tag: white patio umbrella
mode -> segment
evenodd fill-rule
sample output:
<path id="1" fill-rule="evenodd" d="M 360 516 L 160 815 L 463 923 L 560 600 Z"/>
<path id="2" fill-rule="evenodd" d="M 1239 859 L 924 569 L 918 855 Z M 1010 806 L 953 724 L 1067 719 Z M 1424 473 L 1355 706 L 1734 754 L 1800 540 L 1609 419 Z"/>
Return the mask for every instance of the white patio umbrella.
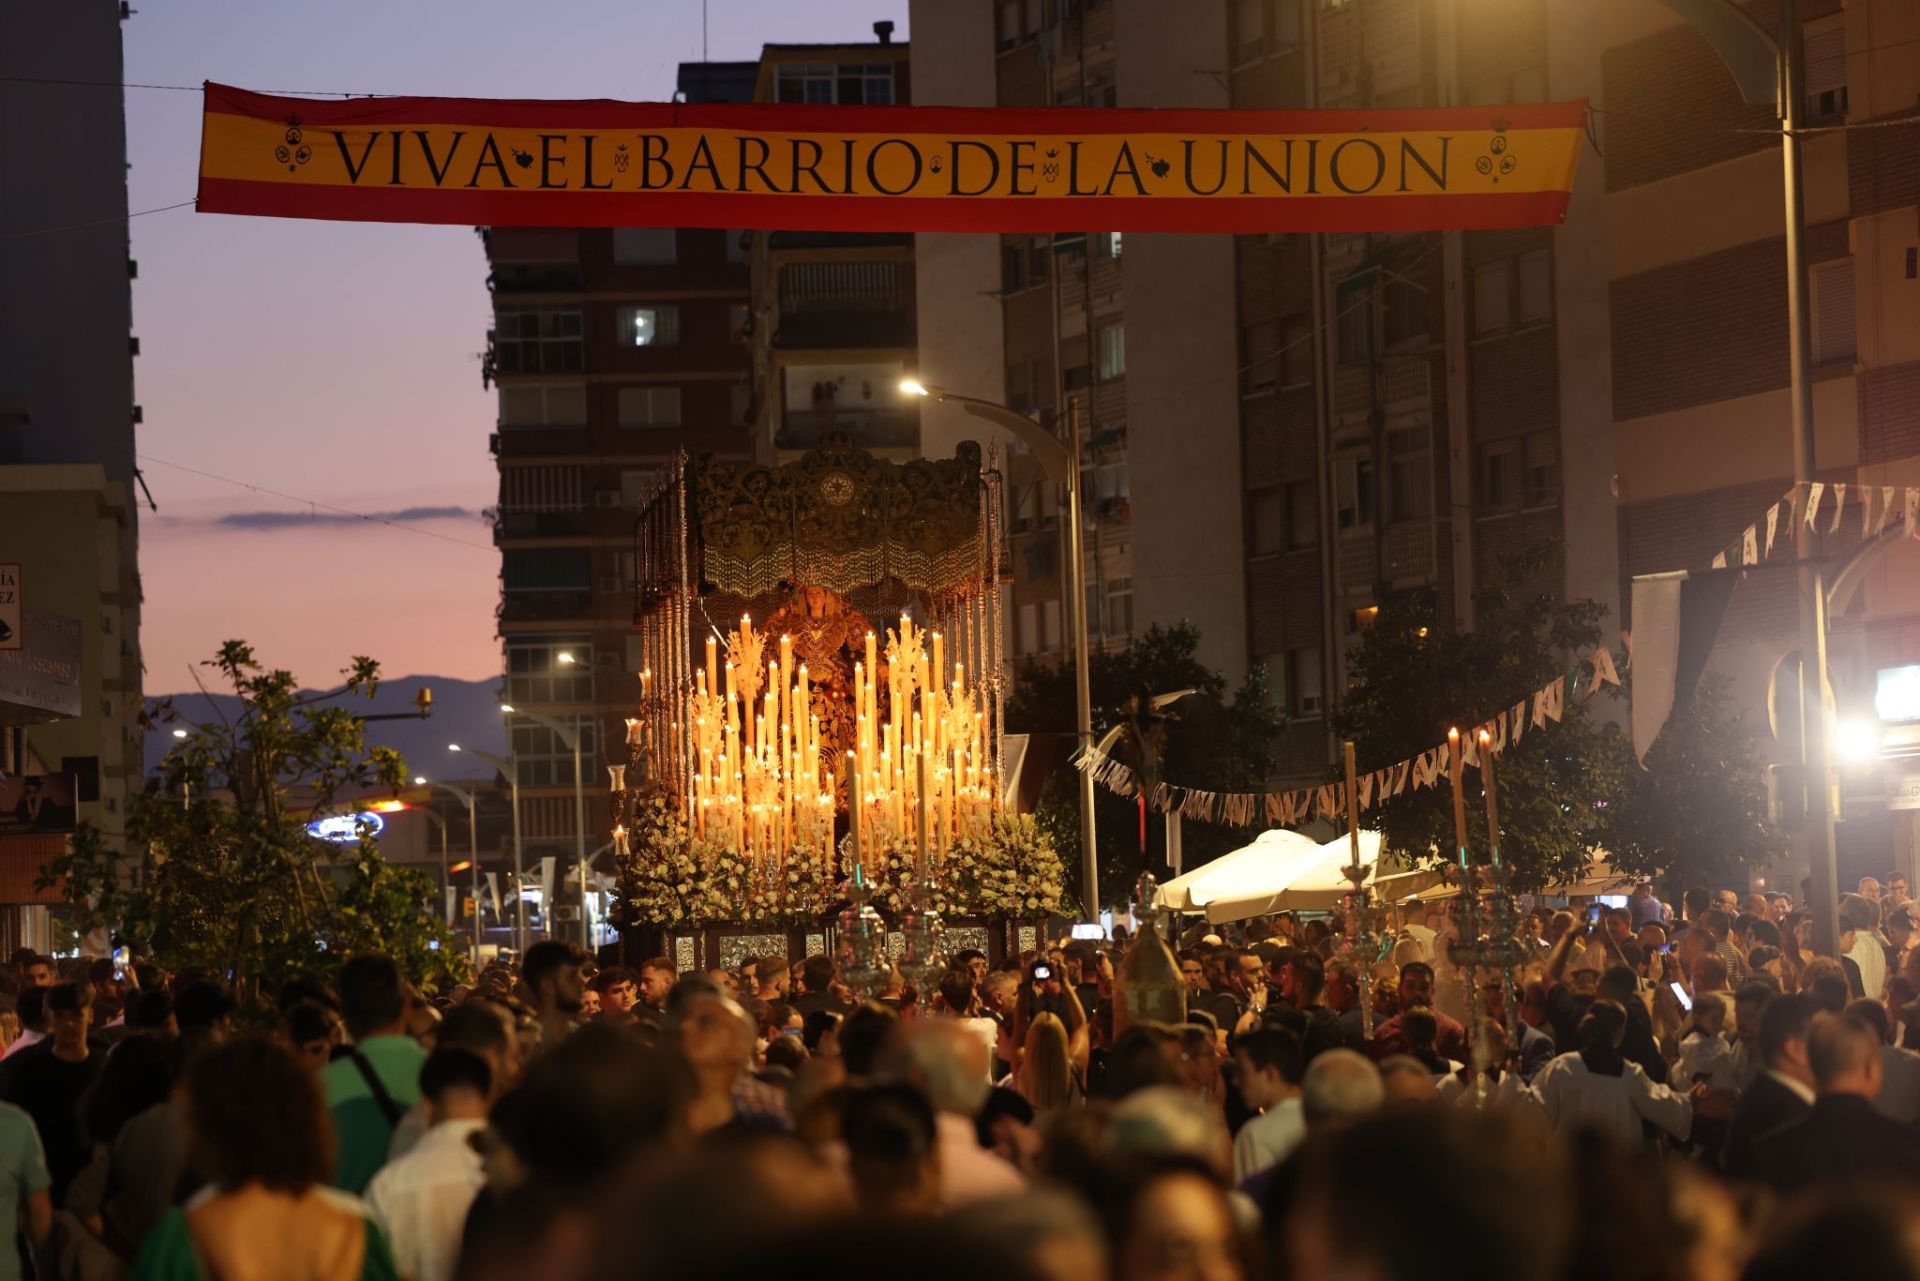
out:
<path id="1" fill-rule="evenodd" d="M 1158 908 L 1180 911 L 1203 911 L 1212 902 L 1223 897 L 1239 898 L 1285 882 L 1321 860 L 1321 847 L 1313 839 L 1293 830 L 1275 829 L 1261 833 L 1253 842 L 1159 886 L 1153 903 Z"/>
<path id="2" fill-rule="evenodd" d="M 1222 923 L 1280 911 L 1332 910 L 1352 886 L 1344 871 L 1353 859 L 1348 837 L 1343 835 L 1313 848 L 1313 857 L 1284 878 L 1274 878 L 1264 885 L 1248 884 L 1240 892 L 1211 894 L 1203 906 L 1210 922 Z M 1363 830 L 1360 834 L 1360 864 L 1368 870 L 1363 882 L 1370 881 L 1379 861 L 1382 845 L 1381 833 Z"/>

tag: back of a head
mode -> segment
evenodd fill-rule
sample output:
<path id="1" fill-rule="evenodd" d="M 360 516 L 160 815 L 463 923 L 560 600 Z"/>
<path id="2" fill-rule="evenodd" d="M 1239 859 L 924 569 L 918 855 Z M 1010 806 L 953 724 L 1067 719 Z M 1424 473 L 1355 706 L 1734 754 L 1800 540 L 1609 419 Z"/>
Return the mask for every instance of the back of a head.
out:
<path id="1" fill-rule="evenodd" d="M 1878 929 L 1881 918 L 1880 906 L 1877 901 L 1858 894 L 1845 894 L 1840 897 L 1838 907 L 1842 923 L 1856 930 L 1865 931 Z"/>
<path id="2" fill-rule="evenodd" d="M 939 1021 L 925 1021 L 902 1029 L 902 1035 L 893 1038 L 881 1057 L 880 1072 L 888 1079 L 917 1086 L 937 1111 L 972 1118 L 985 1100 L 988 1090 L 984 1060 L 986 1048 L 980 1040 L 956 1025 Z"/>
<path id="3" fill-rule="evenodd" d="M 582 964 L 584 957 L 577 945 L 566 941 L 549 939 L 534 944 L 527 949 L 521 968 L 522 980 L 529 991 L 537 991 L 540 984 L 568 967 Z"/>
<path id="4" fill-rule="evenodd" d="M 966 970 L 950 970 L 939 979 L 938 991 L 943 1005 L 947 1012 L 959 1016 L 969 1014 L 975 995 L 975 984 L 972 974 Z"/>
<path id="5" fill-rule="evenodd" d="M 863 1080 L 872 1077 L 877 1070 L 880 1058 L 899 1025 L 899 1015 L 887 1006 L 869 1000 L 850 1013 L 841 1021 L 837 1039 L 845 1071 L 852 1079 Z"/>
<path id="6" fill-rule="evenodd" d="M 1920 1244 L 1912 1230 L 1911 1200 L 1889 1188 L 1862 1184 L 1797 1203 L 1778 1216 L 1743 1275 L 1744 1281 L 1803 1281 L 1807 1278 L 1839 1274 L 1885 1281 L 1920 1281 Z"/>
<path id="7" fill-rule="evenodd" d="M 1424 1107 L 1396 1109 L 1311 1135 L 1303 1150 L 1291 1213 L 1268 1218 L 1281 1257 L 1287 1253 L 1291 1233 L 1306 1230 L 1319 1239 L 1329 1254 L 1329 1273 L 1397 1278 L 1472 1277 L 1479 1281 L 1552 1281 L 1560 1275 L 1574 1219 L 1568 1172 L 1561 1149 L 1549 1143 L 1530 1116 L 1498 1110 Z M 1381 1171 L 1419 1170 L 1418 1194 L 1382 1196 Z"/>
<path id="8" fill-rule="evenodd" d="M 1883 1003 L 1866 998 L 1861 998 L 1851 1002 L 1845 1007 L 1844 1014 L 1850 1018 L 1858 1019 L 1872 1029 L 1881 1044 L 1885 1044 L 1889 1037 L 1891 1026 L 1887 1008 Z"/>
<path id="9" fill-rule="evenodd" d="M 299 1046 L 333 1037 L 335 1022 L 333 1013 L 315 1002 L 307 1001 L 295 1005 L 283 1011 L 281 1021 L 286 1037 L 291 1044 Z"/>
<path id="10" fill-rule="evenodd" d="M 1298 1086 L 1301 1082 L 1305 1067 L 1304 1051 L 1301 1039 L 1294 1031 L 1281 1026 L 1263 1025 L 1235 1038 L 1232 1047 L 1236 1056 L 1244 1055 L 1256 1070 L 1275 1069 L 1285 1083 Z"/>
<path id="11" fill-rule="evenodd" d="M 759 959 L 756 965 L 756 976 L 761 987 L 770 987 L 789 974 L 789 963 L 784 957 L 777 955 L 769 955 Z"/>
<path id="12" fill-rule="evenodd" d="M 536 1059 L 494 1109 L 493 1123 L 534 1177 L 563 1189 L 598 1185 L 636 1152 L 675 1133 L 683 1123 L 686 1104 L 692 1093 L 690 1070 L 680 1055 L 652 1046 L 632 1033 L 603 1024 L 588 1024 Z"/>
<path id="13" fill-rule="evenodd" d="M 1819 1007 L 1812 997 L 1802 992 L 1777 997 L 1768 1003 L 1762 1013 L 1759 1030 L 1759 1046 L 1763 1062 L 1769 1066 L 1779 1066 L 1790 1041 L 1806 1041 L 1811 1023 Z"/>
<path id="14" fill-rule="evenodd" d="M 805 956 L 799 969 L 809 995 L 825 992 L 833 982 L 836 973 L 834 963 L 831 957 L 821 952 Z"/>
<path id="15" fill-rule="evenodd" d="M 1121 1100 L 1140 1090 L 1156 1086 L 1179 1084 L 1179 1074 L 1164 1047 L 1172 1034 L 1162 1025 L 1138 1023 L 1129 1026 L 1117 1036 L 1108 1054 L 1104 1072 L 1092 1082 L 1090 1092 L 1097 1097 L 1110 1100 Z"/>
<path id="16" fill-rule="evenodd" d="M 435 1045 L 439 1047 L 457 1046 L 480 1052 L 499 1051 L 507 1047 L 513 1035 L 513 1026 L 510 1012 L 487 999 L 470 999 L 446 1012 L 435 1034 Z"/>
<path id="17" fill-rule="evenodd" d="M 1703 887 L 1690 887 L 1683 892 L 1683 904 L 1687 918 L 1693 921 L 1709 909 L 1712 899 L 1709 890 Z"/>
<path id="18" fill-rule="evenodd" d="M 1831 1014 L 1839 1014 L 1845 1009 L 1851 996 L 1851 989 L 1845 977 L 1831 974 L 1822 974 L 1812 979 L 1805 989 L 1822 1011 Z"/>
<path id="19" fill-rule="evenodd" d="M 297 1196 L 330 1177 L 334 1134 L 316 1078 L 281 1047 L 263 1038 L 246 1035 L 208 1048 L 193 1061 L 186 1078 L 186 1106 L 194 1156 L 193 1167 L 225 1191 L 255 1183 L 273 1191 Z"/>
<path id="20" fill-rule="evenodd" d="M 485 1100 L 492 1088 L 492 1072 L 487 1060 L 474 1050 L 456 1045 L 441 1045 L 430 1054 L 420 1069 L 419 1087 L 422 1097 L 442 1107 L 455 1092 L 466 1090 Z"/>
<path id="21" fill-rule="evenodd" d="M 909 1085 L 878 1084 L 856 1091 L 846 1101 L 841 1116 L 841 1133 L 852 1162 L 874 1172 L 916 1170 L 934 1151 L 937 1131 L 935 1109 L 923 1094 Z"/>
<path id="22" fill-rule="evenodd" d="M 173 1000 L 165 990 L 143 990 L 133 994 L 128 1000 L 124 1013 L 125 1026 L 134 1031 L 154 1031 L 166 1027 L 168 1020 L 173 1014 Z"/>
<path id="23" fill-rule="evenodd" d="M 664 1013 L 669 1021 L 675 1021 L 683 1017 L 696 1001 L 711 998 L 725 998 L 725 992 L 717 982 L 703 974 L 690 974 L 676 980 L 668 992 L 664 1004 Z"/>
<path id="24" fill-rule="evenodd" d="M 1305 1121 L 1310 1127 L 1357 1118 L 1379 1110 L 1385 1099 L 1379 1068 L 1364 1055 L 1348 1048 L 1336 1048 L 1317 1055 L 1306 1067 L 1301 1084 L 1301 1102 Z"/>
<path id="25" fill-rule="evenodd" d="M 300 976 L 289 980 L 282 985 L 277 996 L 277 1006 L 283 1012 L 296 1004 L 306 1001 L 311 1001 L 338 1012 L 340 1008 L 339 996 L 332 987 L 323 980 L 310 976 Z"/>
<path id="26" fill-rule="evenodd" d="M 1577 1029 L 1578 1047 L 1581 1051 L 1605 1055 L 1617 1050 L 1626 1029 L 1627 1019 L 1624 1007 L 1616 1001 L 1605 998 L 1596 998 L 1579 1021 Z"/>
<path id="27" fill-rule="evenodd" d="M 1598 994 L 1620 1002 L 1624 1005 L 1626 1001 L 1633 998 L 1638 988 L 1638 980 L 1633 968 L 1622 964 L 1615 964 L 1606 968 L 1600 976 L 1596 989 Z"/>
<path id="28" fill-rule="evenodd" d="M 23 1030 L 44 1031 L 46 1026 L 45 988 L 29 987 L 19 994 L 16 1001 L 16 1014 Z"/>
<path id="29" fill-rule="evenodd" d="M 1807 1043 L 1809 1064 L 1820 1089 L 1827 1090 L 1848 1078 L 1858 1076 L 1877 1058 L 1882 1041 L 1867 1022 L 1855 1016 L 1830 1014 L 1816 1017 L 1809 1028 Z"/>
<path id="30" fill-rule="evenodd" d="M 378 953 L 350 957 L 341 967 L 338 983 L 343 1018 L 351 1035 L 357 1040 L 366 1039 L 398 1024 L 405 1012 L 405 990 L 401 973 L 394 959 Z"/>
<path id="31" fill-rule="evenodd" d="M 1155 1157 L 1186 1157 L 1212 1163 L 1218 1155 L 1217 1146 L 1226 1141 L 1219 1127 L 1219 1116 L 1202 1100 L 1177 1085 L 1155 1085 L 1134 1092 L 1113 1106 L 1105 1135 L 1108 1153 Z"/>
<path id="32" fill-rule="evenodd" d="M 1421 1052 L 1431 1052 L 1436 1044 L 1438 1033 L 1438 1023 L 1436 1014 L 1430 1007 L 1416 1006 L 1403 1011 L 1400 1016 L 1402 1033 L 1409 1048 Z"/>

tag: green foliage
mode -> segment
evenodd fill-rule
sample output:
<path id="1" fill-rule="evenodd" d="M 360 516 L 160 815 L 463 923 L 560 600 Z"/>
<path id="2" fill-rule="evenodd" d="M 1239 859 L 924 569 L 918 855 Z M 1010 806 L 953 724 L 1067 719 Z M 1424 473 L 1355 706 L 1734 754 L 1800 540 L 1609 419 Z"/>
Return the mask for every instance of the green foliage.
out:
<path id="1" fill-rule="evenodd" d="M 1758 733 L 1730 703 L 1726 679 L 1709 673 L 1685 708 L 1677 711 L 1647 754 L 1645 771 L 1628 768 L 1629 785 L 1612 810 L 1611 862 L 1620 870 L 1671 877 L 1676 885 L 1696 885 L 1742 879 L 1747 867 L 1764 864 L 1785 852 L 1786 834 L 1765 819 L 1765 763 L 1759 750 Z"/>
<path id="2" fill-rule="evenodd" d="M 1225 677 L 1196 658 L 1199 633 L 1191 624 L 1154 625 L 1118 653 L 1093 652 L 1089 665 L 1095 741 L 1120 721 L 1127 700 L 1190 688 L 1196 693 L 1172 706 L 1161 770 L 1166 781 L 1221 790 L 1261 790 L 1267 786 L 1283 721 L 1269 703 L 1263 672 L 1257 668 L 1240 688 L 1230 692 Z M 1146 854 L 1142 857 L 1138 803 L 1096 787 L 1097 846 L 1101 903 L 1124 903 L 1144 867 L 1166 875 L 1162 816 L 1148 812 Z M 1073 736 L 1076 722 L 1072 663 L 1054 665 L 1030 659 L 1022 663 L 1006 710 L 1009 731 Z M 1051 776 L 1034 818 L 1060 857 L 1072 897 L 1081 898 L 1078 775 L 1064 767 Z M 1188 820 L 1183 827 L 1185 862 L 1191 867 L 1246 843 L 1251 832 Z"/>
<path id="3" fill-rule="evenodd" d="M 1570 669 L 1574 656 L 1590 652 L 1600 641 L 1604 609 L 1593 601 L 1562 603 L 1536 587 L 1554 551 L 1545 545 L 1509 563 L 1475 597 L 1475 629 L 1461 634 L 1438 617 L 1431 593 L 1411 593 L 1386 601 L 1349 659 L 1351 685 L 1333 716 L 1337 732 L 1354 740 L 1360 765 L 1404 760 L 1444 742 L 1449 726 L 1467 731 Z M 1518 889 L 1534 889 L 1577 878 L 1608 839 L 1609 803 L 1621 794 L 1628 762 L 1619 728 L 1598 718 L 1593 707 L 1569 701 L 1561 723 L 1527 733 L 1498 757 L 1496 773 L 1502 856 Z M 1444 863 L 1457 857 L 1451 791 L 1443 774 L 1440 786 L 1417 791 L 1410 788 L 1371 813 L 1391 848 L 1424 863 Z M 1486 860 L 1487 828 L 1479 772 L 1467 772 L 1468 843 L 1477 862 Z"/>
<path id="4" fill-rule="evenodd" d="M 1585 872 L 1600 849 L 1618 871 L 1673 874 L 1688 885 L 1723 879 L 1780 851 L 1783 837 L 1764 820 L 1764 770 L 1750 728 L 1728 709 L 1724 682 L 1709 679 L 1656 743 L 1641 770 L 1622 727 L 1602 717 L 1621 695 L 1610 688 L 1604 702 L 1568 703 L 1561 723 L 1529 730 L 1496 759 L 1501 852 L 1520 890 L 1568 882 Z M 1443 742 L 1450 724 L 1467 731 L 1562 674 L 1600 643 L 1604 611 L 1595 601 L 1559 602 L 1536 587 L 1555 550 L 1545 545 L 1508 563 L 1475 601 L 1475 631 L 1456 634 L 1438 617 L 1430 594 L 1411 594 L 1387 602 L 1349 659 L 1353 683 L 1334 715 L 1337 731 L 1354 739 L 1361 766 L 1407 759 Z M 1430 864 L 1456 858 L 1451 793 L 1444 774 L 1438 787 L 1403 793 L 1372 813 L 1391 848 Z M 1486 817 L 1479 772 L 1466 775 L 1469 846 L 1476 861 L 1486 860 Z"/>
<path id="5" fill-rule="evenodd" d="M 398 752 L 366 744 L 364 720 L 334 699 L 370 698 L 379 683 L 378 664 L 356 656 L 336 691 L 302 694 L 290 671 L 263 668 L 245 642 L 228 641 L 209 664 L 243 704 L 233 719 L 189 727 L 143 790 L 132 798 L 127 826 L 130 842 L 149 851 L 140 876 L 93 829 L 80 832 L 67 855 L 47 865 L 40 884 L 60 887 L 82 926 L 109 925 L 150 947 L 159 963 L 170 968 L 204 966 L 230 978 L 243 999 L 256 996 L 260 985 L 326 969 L 356 950 L 392 954 L 415 980 L 433 986 L 465 965 L 436 911 L 437 888 L 428 875 L 386 863 L 365 831 L 355 843 L 316 841 L 305 830 L 312 815 L 335 812 L 337 798 L 400 785 L 406 772 Z M 179 721 L 169 701 L 147 714 L 149 730 Z"/>

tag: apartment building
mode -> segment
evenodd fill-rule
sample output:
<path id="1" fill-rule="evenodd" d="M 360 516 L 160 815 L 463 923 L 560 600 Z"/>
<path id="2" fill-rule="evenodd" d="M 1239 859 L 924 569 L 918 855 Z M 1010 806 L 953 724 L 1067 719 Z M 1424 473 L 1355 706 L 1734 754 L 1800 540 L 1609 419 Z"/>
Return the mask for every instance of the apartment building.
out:
<path id="1" fill-rule="evenodd" d="M 917 314 L 912 233 L 771 231 L 751 234 L 752 332 L 756 455 L 761 462 L 786 462 L 838 433 L 876 455 L 902 460 L 920 456 L 920 406 L 900 394 L 899 384 L 915 367 Z M 766 45 L 759 63 L 753 97 L 755 102 L 884 106 L 911 102 L 909 46 L 892 41 L 893 22 L 876 22 L 873 42 Z"/>
<path id="2" fill-rule="evenodd" d="M 1472 626 L 1471 592 L 1508 553 L 1547 542 L 1557 549 L 1542 586 L 1606 604 L 1619 625 L 1630 574 L 1702 566 L 1785 491 L 1791 479 L 1781 167 L 1771 108 L 1746 106 L 1706 41 L 1655 0 L 1225 0 L 1173 7 L 1140 0 L 1006 0 L 912 6 L 917 100 L 937 104 L 1274 108 L 1463 105 L 1587 97 L 1596 109 L 1567 223 L 1557 228 L 1456 233 L 1124 237 L 1082 231 L 1049 238 L 919 235 L 922 378 L 1045 412 L 1082 396 L 1090 429 L 1089 474 L 1118 461 L 1127 553 L 1087 572 L 1096 584 L 1125 564 L 1129 626 L 1189 619 L 1203 630 L 1203 658 L 1235 676 L 1260 663 L 1288 723 L 1281 753 L 1286 780 L 1317 777 L 1330 759 L 1325 713 L 1345 682 L 1344 657 L 1383 600 L 1410 587 L 1432 590 L 1458 626 Z M 1920 19 L 1896 0 L 1810 0 L 1800 6 L 1810 137 L 1806 153 L 1820 470 L 1827 480 L 1891 486 L 1916 480 L 1920 326 L 1913 302 L 1920 182 L 1906 129 L 1920 83 Z M 1920 661 L 1915 549 L 1889 541 L 1876 548 L 1834 610 L 1833 667 L 1842 707 L 1870 705 L 1882 671 Z M 1756 569 L 1738 586 L 1714 665 L 1757 714 L 1774 660 L 1794 642 L 1794 575 Z M 1902 767 L 1881 760 L 1852 768 L 1842 870 L 1913 860 L 1912 816 L 1886 808 Z M 1057 552 L 1030 552 L 1053 513 L 1015 508 L 1015 653 L 1058 652 Z M 1857 507 L 1823 553 L 1842 565 L 1860 539 Z M 940 418 L 927 431 L 966 434 L 975 425 Z M 1756 0 L 1751 15 L 1777 26 L 1777 6 Z"/>
<path id="3" fill-rule="evenodd" d="M 125 854 L 126 799 L 141 785 L 142 703 L 136 461 L 132 284 L 137 272 L 128 241 L 122 35 L 127 7 L 112 0 L 78 0 L 63 5 L 10 5 L 0 10 L 0 149 L 9 158 L 0 189 L 0 407 L 0 564 L 19 566 L 20 614 L 0 638 L 0 775 L 55 774 L 73 795 L 72 816 L 98 826 L 111 847 Z M 65 835 L 0 835 L 0 946 L 54 946 L 44 905 L 52 897 L 32 887 L 43 864 L 65 847 Z"/>
<path id="4" fill-rule="evenodd" d="M 498 424 L 490 443 L 501 473 L 495 537 L 502 559 L 498 628 L 504 652 L 510 747 L 520 784 L 523 849 L 529 869 L 551 854 L 570 870 L 576 843 L 572 735 L 581 741 L 589 853 L 604 843 L 609 814 L 606 764 L 626 762 L 623 723 L 639 699 L 638 656 L 632 649 L 633 527 L 640 499 L 679 450 L 745 459 L 754 453 L 748 346 L 748 240 L 740 231 L 674 228 L 555 229 L 485 228 L 492 310 L 485 375 L 500 394 Z M 745 101 L 753 91 L 756 63 L 683 64 L 680 94 L 689 101 Z"/>

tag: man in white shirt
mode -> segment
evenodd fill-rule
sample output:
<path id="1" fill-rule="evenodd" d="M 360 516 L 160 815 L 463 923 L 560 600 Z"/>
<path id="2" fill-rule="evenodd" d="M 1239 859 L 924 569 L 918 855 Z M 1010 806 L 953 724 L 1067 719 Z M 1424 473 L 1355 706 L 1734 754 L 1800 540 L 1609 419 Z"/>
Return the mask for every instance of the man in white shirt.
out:
<path id="1" fill-rule="evenodd" d="M 492 1073 L 486 1060 L 473 1050 L 452 1046 L 436 1050 L 421 1067 L 420 1090 L 431 1128 L 408 1153 L 384 1167 L 371 1181 L 366 1198 L 373 1215 L 388 1237 L 399 1272 L 411 1281 L 449 1281 L 458 1260 L 463 1227 L 473 1201 L 485 1181 L 481 1156 L 469 1144 L 473 1135 L 485 1126 Z"/>
<path id="2" fill-rule="evenodd" d="M 1234 1178 L 1237 1185 L 1283 1161 L 1306 1135 L 1300 1088 L 1305 1066 L 1301 1040 L 1290 1030 L 1279 1027 L 1262 1027 L 1237 1037 L 1234 1046 L 1237 1085 L 1246 1107 L 1259 1113 L 1244 1123 L 1234 1141 Z"/>

